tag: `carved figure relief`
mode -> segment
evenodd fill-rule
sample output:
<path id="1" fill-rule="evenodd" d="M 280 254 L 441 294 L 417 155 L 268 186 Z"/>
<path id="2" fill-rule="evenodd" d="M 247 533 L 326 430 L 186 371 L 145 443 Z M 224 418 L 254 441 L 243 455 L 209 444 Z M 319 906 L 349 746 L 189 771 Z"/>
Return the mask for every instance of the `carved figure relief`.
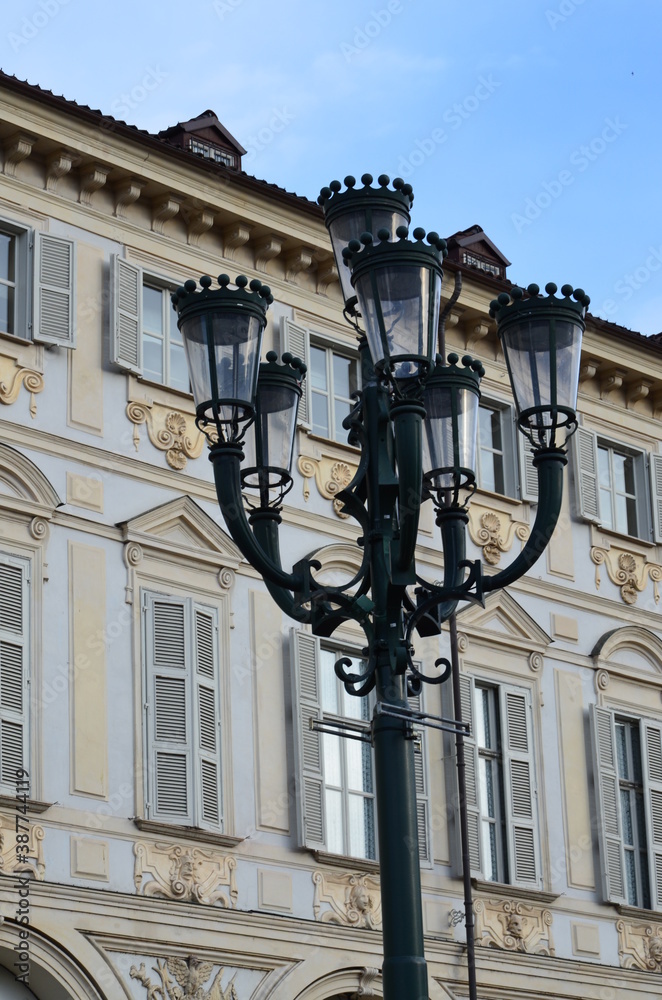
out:
<path id="1" fill-rule="evenodd" d="M 659 602 L 658 582 L 662 579 L 662 567 L 647 560 L 645 556 L 633 553 L 614 546 L 607 548 L 593 546 L 590 551 L 591 558 L 596 566 L 595 583 L 599 591 L 601 581 L 599 567 L 604 564 L 610 580 L 619 587 L 622 600 L 627 604 L 635 604 L 640 593 L 645 590 L 649 578 L 653 581 L 655 603 Z"/>
<path id="2" fill-rule="evenodd" d="M 42 844 L 44 837 L 44 830 L 41 826 L 31 823 L 26 819 L 19 824 L 21 836 L 28 835 L 28 842 L 21 842 L 21 849 L 17 851 L 16 815 L 0 816 L 0 875 L 10 875 L 16 873 L 27 873 L 40 881 L 44 879 L 45 869 Z"/>
<path id="3" fill-rule="evenodd" d="M 133 401 L 128 403 L 126 412 L 128 418 L 134 425 L 133 442 L 137 452 L 140 440 L 138 425 L 146 424 L 149 440 L 158 449 L 166 452 L 166 460 L 170 467 L 179 471 L 184 470 L 188 459 L 195 459 L 201 454 L 205 441 L 204 437 L 195 427 L 193 418 L 155 403 L 151 405 L 145 402 Z"/>
<path id="4" fill-rule="evenodd" d="M 309 480 L 314 477 L 320 495 L 329 500 L 333 500 L 333 508 L 338 517 L 345 519 L 349 516 L 343 510 L 343 505 L 337 498 L 337 494 L 349 485 L 357 470 L 357 466 L 350 463 L 329 458 L 316 459 L 301 455 L 298 460 L 298 470 L 304 478 L 303 494 L 306 503 L 310 496 Z"/>
<path id="5" fill-rule="evenodd" d="M 551 955 L 555 954 L 551 928 L 553 918 L 550 910 L 516 901 L 492 899 L 494 900 L 476 900 L 474 907 L 476 918 L 476 942 L 482 946 L 532 954 Z"/>
<path id="6" fill-rule="evenodd" d="M 209 980 L 214 970 L 214 963 L 201 960 L 192 955 L 185 959 L 170 957 L 164 960 L 157 960 L 156 965 L 151 971 L 157 974 L 162 982 L 154 984 L 148 974 L 144 962 L 138 967 L 132 966 L 129 973 L 130 977 L 138 981 L 147 991 L 146 1000 L 242 1000 L 236 990 L 235 986 L 236 972 L 223 988 L 222 982 L 226 971 L 222 966 L 218 971 L 210 984 Z"/>
<path id="7" fill-rule="evenodd" d="M 473 542 L 482 548 L 483 556 L 486 562 L 491 565 L 498 565 L 502 553 L 509 552 L 516 537 L 521 543 L 527 540 L 530 532 L 529 526 L 523 522 L 514 521 L 509 515 L 498 515 L 492 511 L 483 509 L 476 505 L 471 506 L 469 524 L 469 533 Z"/>
<path id="8" fill-rule="evenodd" d="M 135 861 L 134 882 L 138 893 L 147 896 L 157 896 L 184 902 L 192 902 L 210 906 L 218 904 L 226 908 L 235 908 L 238 896 L 235 880 L 236 860 L 230 856 L 225 856 L 209 850 L 178 845 L 150 844 L 138 840 L 134 846 Z M 144 882 L 145 874 L 152 875 L 151 880 Z"/>
<path id="9" fill-rule="evenodd" d="M 647 923 L 635 923 L 623 920 L 619 920 L 616 925 L 619 936 L 619 955 L 621 968 L 637 968 L 647 971 L 662 973 L 662 925 Z"/>
<path id="10" fill-rule="evenodd" d="M 312 876 L 315 887 L 315 892 L 313 905 L 315 920 L 374 930 L 381 928 L 381 896 L 378 878 L 370 875 L 349 873 L 338 875 L 315 871 Z M 329 908 L 321 908 L 324 903 L 329 904 Z"/>

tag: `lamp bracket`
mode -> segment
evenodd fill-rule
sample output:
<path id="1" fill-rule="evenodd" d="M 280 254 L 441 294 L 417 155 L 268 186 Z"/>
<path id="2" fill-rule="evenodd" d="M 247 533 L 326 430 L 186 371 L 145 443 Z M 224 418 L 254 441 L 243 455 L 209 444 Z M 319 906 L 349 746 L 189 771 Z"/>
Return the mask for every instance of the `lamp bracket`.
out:
<path id="1" fill-rule="evenodd" d="M 357 722 L 329 720 L 327 719 L 320 721 L 310 716 L 309 721 L 309 728 L 313 731 L 337 736 L 371 744 L 372 746 L 372 730 L 371 723 L 361 723 Z"/>
<path id="2" fill-rule="evenodd" d="M 413 724 L 421 725 L 428 728 L 432 728 L 464 736 L 470 735 L 470 724 L 456 720 L 421 712 L 411 709 L 388 705 L 382 702 L 375 704 L 374 715 L 395 718 Z"/>

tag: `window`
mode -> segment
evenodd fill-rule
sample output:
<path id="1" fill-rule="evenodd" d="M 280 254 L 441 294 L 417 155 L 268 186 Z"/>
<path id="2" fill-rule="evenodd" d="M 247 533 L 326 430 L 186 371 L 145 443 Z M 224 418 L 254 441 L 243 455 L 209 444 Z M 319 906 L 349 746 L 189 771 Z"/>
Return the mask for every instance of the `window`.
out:
<path id="1" fill-rule="evenodd" d="M 213 160 L 231 167 L 235 166 L 236 162 L 235 155 L 212 144 L 205 143 L 196 139 L 189 139 L 189 150 L 193 153 L 204 158 Z"/>
<path id="2" fill-rule="evenodd" d="M 16 794 L 16 770 L 28 766 L 28 681 L 29 653 L 28 562 L 0 553 L 0 789 L 6 793 Z"/>
<path id="3" fill-rule="evenodd" d="M 628 718 L 609 709 L 593 706 L 591 712 L 597 813 L 604 896 L 606 900 L 647 909 L 659 909 L 662 898 L 662 724 L 653 720 Z"/>
<path id="4" fill-rule="evenodd" d="M 220 750 L 220 706 L 217 611 L 191 599 L 144 592 L 142 597 L 145 700 L 146 708 L 146 814 L 148 819 L 166 821 L 218 830 L 222 828 Z"/>
<path id="5" fill-rule="evenodd" d="M 75 264 L 75 247 L 72 241 L 43 233 L 33 233 L 25 227 L 6 221 L 0 221 L 0 332 L 21 339 L 71 348 L 75 347 L 74 306 Z"/>
<path id="6" fill-rule="evenodd" d="M 640 450 L 600 437 L 593 431 L 580 427 L 573 438 L 573 477 L 576 512 L 584 519 L 597 522 L 607 529 L 647 540 L 651 538 L 652 512 L 655 516 L 655 538 L 662 541 L 662 477 L 661 456 L 650 456 L 651 470 L 650 482 L 646 454 Z"/>
<path id="7" fill-rule="evenodd" d="M 465 675 L 460 678 L 463 722 L 469 722 L 471 735 L 466 741 L 466 787 L 471 865 L 474 876 L 485 880 L 532 888 L 541 888 L 541 870 L 537 809 L 531 696 L 528 689 L 503 685 L 492 685 Z"/>
<path id="8" fill-rule="evenodd" d="M 309 374 L 312 409 L 312 433 L 343 443 L 347 443 L 347 432 L 342 425 L 343 420 L 349 413 L 353 404 L 351 396 L 358 388 L 358 361 L 328 348 L 310 345 L 310 369 Z"/>
<path id="9" fill-rule="evenodd" d="M 177 326 L 176 318 L 170 298 L 173 287 L 166 287 L 153 284 L 144 279 L 142 289 L 142 344 L 143 376 L 151 381 L 166 385 L 184 392 L 189 392 L 189 378 L 182 336 Z"/>
<path id="10" fill-rule="evenodd" d="M 310 728 L 310 720 L 333 722 L 347 720 L 353 723 L 369 723 L 372 717 L 372 699 L 349 696 L 334 672 L 334 664 L 343 655 L 347 655 L 358 668 L 360 659 L 346 650 L 322 646 L 317 638 L 296 628 L 292 633 L 293 667 L 292 672 L 298 818 L 301 843 L 311 849 L 360 858 L 375 859 L 377 854 L 376 815 L 373 779 L 373 754 L 370 744 L 329 733 L 322 733 Z M 419 858 L 426 864 L 430 859 L 428 784 L 424 732 L 414 758 L 417 799 Z M 420 708 L 420 697 L 409 700 L 413 709 Z"/>
<path id="11" fill-rule="evenodd" d="M 519 492 L 522 499 L 537 501 L 537 477 L 532 465 L 530 452 L 527 453 L 521 441 L 515 442 L 515 427 L 512 407 L 481 401 L 478 411 L 478 429 L 476 453 L 476 480 L 479 489 L 515 498 L 518 496 L 517 444 L 520 448 L 520 463 L 522 470 L 522 482 Z"/>

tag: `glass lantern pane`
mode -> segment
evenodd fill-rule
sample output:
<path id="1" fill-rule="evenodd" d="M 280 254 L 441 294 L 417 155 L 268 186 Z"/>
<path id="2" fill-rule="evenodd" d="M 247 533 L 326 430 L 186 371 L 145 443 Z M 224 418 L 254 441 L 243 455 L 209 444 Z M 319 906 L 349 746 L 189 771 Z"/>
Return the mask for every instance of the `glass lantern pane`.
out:
<path id="1" fill-rule="evenodd" d="M 424 403 L 426 410 L 423 438 L 423 472 L 428 475 L 436 470 L 445 470 L 445 474 L 431 477 L 435 488 L 451 488 L 455 483 L 455 470 L 464 469 L 474 471 L 478 415 L 478 395 L 470 389 L 464 389 L 457 386 L 445 386 L 437 384 L 430 384 L 424 394 Z"/>
<path id="2" fill-rule="evenodd" d="M 347 213 L 337 216 L 328 226 L 344 299 L 347 300 L 355 295 L 350 278 L 350 268 L 346 265 L 342 256 L 342 251 L 352 239 L 358 239 L 366 231 L 375 235 L 381 229 L 388 229 L 392 240 L 395 239 L 396 229 L 402 225 L 408 226 L 409 217 L 398 211 L 390 211 L 386 209 L 372 209 L 366 197 L 366 203 Z"/>
<path id="3" fill-rule="evenodd" d="M 519 412 L 535 407 L 565 406 L 571 409 L 576 409 L 582 331 L 579 325 L 568 321 L 545 317 L 522 320 L 507 327 L 502 335 L 502 341 L 509 365 L 514 394 Z M 556 371 L 554 399 L 551 371 Z"/>

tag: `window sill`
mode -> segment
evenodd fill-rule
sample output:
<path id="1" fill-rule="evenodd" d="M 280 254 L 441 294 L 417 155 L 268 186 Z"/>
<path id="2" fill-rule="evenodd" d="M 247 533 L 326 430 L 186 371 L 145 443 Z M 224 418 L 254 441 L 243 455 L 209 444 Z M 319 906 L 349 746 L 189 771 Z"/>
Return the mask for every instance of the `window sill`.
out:
<path id="1" fill-rule="evenodd" d="M 335 854 L 316 850 L 312 852 L 315 859 L 319 862 L 337 867 L 341 867 L 346 870 L 349 868 L 379 874 L 379 862 L 375 860 Z"/>
<path id="2" fill-rule="evenodd" d="M 604 535 L 606 539 L 613 539 L 617 542 L 627 545 L 630 549 L 640 546 L 646 552 L 656 548 L 656 542 L 619 532 L 611 528 L 604 527 L 594 522 L 590 522 L 592 540 L 592 544 L 601 544 L 594 539 L 597 534 Z"/>
<path id="3" fill-rule="evenodd" d="M 526 503 L 532 503 L 529 501 L 524 501 L 519 498 L 509 496 L 509 495 L 491 491 L 478 487 L 474 495 L 478 499 L 483 498 L 490 501 L 495 501 L 507 507 L 519 507 Z"/>
<path id="4" fill-rule="evenodd" d="M 54 804 L 49 802 L 44 802 L 37 800 L 29 799 L 24 803 L 22 798 L 19 798 L 15 795 L 10 795 L 0 794 L 0 809 L 10 809 L 17 812 L 17 808 L 20 804 L 21 813 L 24 805 L 27 813 L 40 814 L 49 809 Z"/>
<path id="5" fill-rule="evenodd" d="M 346 442 L 337 441 L 336 439 L 322 436 L 314 433 L 306 427 L 300 426 L 297 429 L 308 439 L 326 450 L 334 448 L 338 449 L 344 453 L 349 453 L 357 456 L 361 454 L 361 449 Z"/>
<path id="6" fill-rule="evenodd" d="M 562 894 L 547 892 L 543 890 L 529 889 L 517 886 L 471 878 L 472 885 L 477 892 L 494 895 L 501 897 L 516 898 L 547 905 L 551 905 Z"/>
<path id="7" fill-rule="evenodd" d="M 653 920 L 657 923 L 660 919 L 660 912 L 642 908 L 635 907 L 628 904 L 611 904 L 614 905 L 618 913 L 626 917 L 633 918 L 640 920 Z"/>
<path id="8" fill-rule="evenodd" d="M 153 381 L 141 375 L 134 374 L 134 377 L 140 384 L 156 390 L 158 392 L 171 394 L 184 400 L 193 401 L 193 396 L 191 392 L 178 389 L 163 383 Z"/>
<path id="9" fill-rule="evenodd" d="M 235 837 L 206 830 L 199 827 L 194 827 L 171 823 L 173 824 L 156 821 L 151 821 L 138 817 L 133 817 L 134 823 L 139 830 L 146 833 L 151 833 L 161 836 L 175 836 L 206 843 L 221 847 L 235 847 L 245 838 Z"/>

